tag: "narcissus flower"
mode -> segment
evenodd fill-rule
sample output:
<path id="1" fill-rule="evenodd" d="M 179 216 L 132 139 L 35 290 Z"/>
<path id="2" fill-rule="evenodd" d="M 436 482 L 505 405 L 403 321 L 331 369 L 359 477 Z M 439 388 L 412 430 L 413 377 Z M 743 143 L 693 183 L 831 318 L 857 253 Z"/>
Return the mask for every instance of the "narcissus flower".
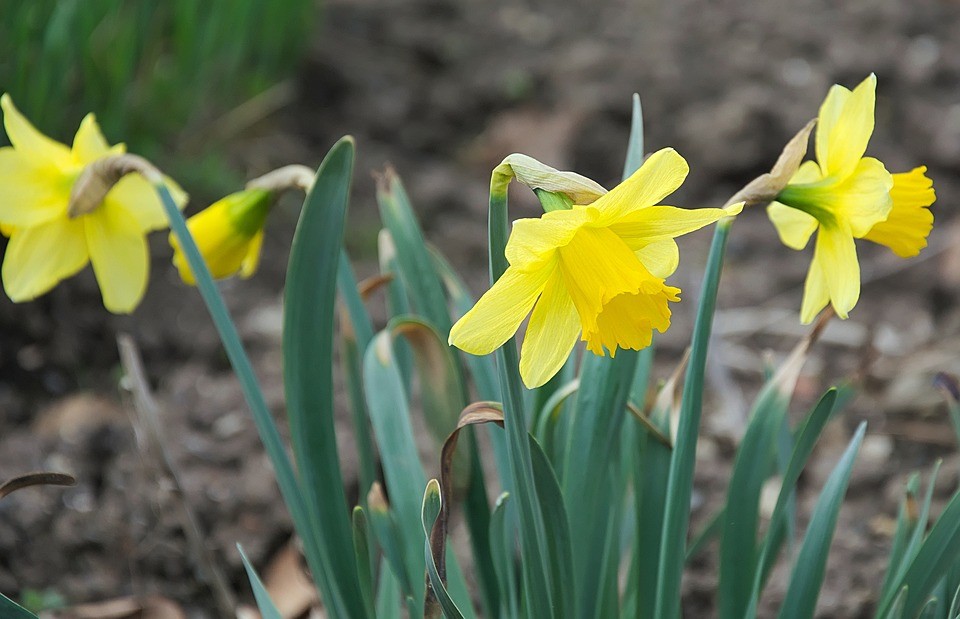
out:
<path id="1" fill-rule="evenodd" d="M 478 303 L 453 326 L 448 342 L 473 355 L 491 354 L 516 332 L 527 315 L 531 315 L 521 350 L 520 373 L 529 389 L 544 384 L 561 368 L 579 337 L 595 355 L 615 354 L 618 348 L 638 350 L 650 345 L 653 329 L 663 332 L 670 326 L 670 302 L 678 302 L 680 290 L 664 282 L 678 267 L 679 255 L 674 238 L 739 212 L 742 206 L 691 210 L 667 206 L 653 206 L 680 186 L 689 171 L 685 160 L 671 148 L 654 153 L 637 172 L 608 193 L 599 185 L 572 173 L 552 171 L 537 187 L 565 194 L 574 201 L 570 208 L 557 208 L 536 219 L 522 219 L 515 221 L 505 252 L 510 266 Z M 538 173 L 546 167 L 536 161 Z M 517 178 L 528 171 L 515 171 Z"/>
<path id="2" fill-rule="evenodd" d="M 136 174 L 126 175 L 110 189 L 101 203 L 87 213 L 68 213 L 73 187 L 86 166 L 104 158 L 124 154 L 125 145 L 108 145 L 91 113 L 81 123 L 71 148 L 44 136 L 21 115 L 7 94 L 0 98 L 6 132 L 12 146 L 0 148 L 0 229 L 10 237 L 2 267 L 2 278 L 5 292 L 15 302 L 27 301 L 46 293 L 62 280 L 75 274 L 92 262 L 106 309 L 115 313 L 131 313 L 144 294 L 148 280 L 149 258 L 145 235 L 150 231 L 166 227 L 167 221 L 160 201 L 152 184 Z M 172 181 L 166 180 L 179 206 L 186 202 L 186 195 Z"/>
<path id="3" fill-rule="evenodd" d="M 832 87 L 820 109 L 815 139 L 816 160 L 803 163 L 788 185 L 768 207 L 768 214 L 784 244 L 799 251 L 805 247 L 813 233 L 817 233 L 813 259 L 806 279 L 800 319 L 809 324 L 829 302 L 840 318 L 846 318 L 858 301 L 860 290 L 860 271 L 854 239 L 864 239 L 887 246 L 901 257 L 915 256 L 924 247 L 934 219 L 928 208 L 936 200 L 932 184 L 923 167 L 901 174 L 890 174 L 879 160 L 863 156 L 874 127 L 876 78 L 872 74 L 852 91 L 838 85 Z"/>
<path id="4" fill-rule="evenodd" d="M 256 270 L 259 262 L 265 220 L 274 200 L 273 192 L 255 187 L 229 195 L 188 219 L 187 225 L 213 277 L 220 279 L 238 274 L 244 278 L 250 277 Z M 175 236 L 171 233 L 169 240 L 174 250 L 173 261 L 184 282 L 195 286 L 195 279 Z"/>

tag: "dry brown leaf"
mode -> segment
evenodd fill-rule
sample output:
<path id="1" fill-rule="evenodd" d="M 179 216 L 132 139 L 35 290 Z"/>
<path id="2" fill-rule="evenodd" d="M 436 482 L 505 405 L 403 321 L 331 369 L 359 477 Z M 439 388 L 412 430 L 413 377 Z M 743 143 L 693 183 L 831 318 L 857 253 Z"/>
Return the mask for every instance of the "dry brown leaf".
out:
<path id="1" fill-rule="evenodd" d="M 143 597 L 125 597 L 93 603 L 78 605 L 42 614 L 43 619 L 186 619 L 186 615 L 179 604 L 168 598 L 158 595 L 151 595 Z"/>
<path id="2" fill-rule="evenodd" d="M 291 540 L 279 550 L 273 557 L 263 572 L 263 580 L 266 588 L 282 617 L 286 619 L 294 619 L 303 615 L 313 606 L 319 603 L 319 598 L 316 590 L 312 582 L 307 576 L 302 566 L 300 552 Z"/>

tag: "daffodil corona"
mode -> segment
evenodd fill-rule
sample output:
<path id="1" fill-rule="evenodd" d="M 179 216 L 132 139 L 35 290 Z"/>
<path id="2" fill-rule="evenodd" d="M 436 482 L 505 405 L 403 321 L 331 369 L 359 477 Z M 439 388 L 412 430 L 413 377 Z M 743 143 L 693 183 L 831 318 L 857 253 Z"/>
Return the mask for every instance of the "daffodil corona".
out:
<path id="1" fill-rule="evenodd" d="M 92 211 L 80 214 L 67 213 L 72 189 L 86 166 L 104 158 L 124 154 L 125 145 L 108 145 L 91 113 L 83 119 L 70 148 L 43 135 L 21 115 L 7 94 L 0 97 L 6 132 L 12 146 L 0 148 L 0 229 L 10 237 L 2 267 L 2 278 L 5 292 L 15 302 L 27 301 L 46 293 L 62 280 L 75 274 L 92 262 L 105 307 L 113 313 L 131 313 L 144 295 L 148 279 L 149 257 L 145 236 L 150 231 L 166 227 L 167 222 L 162 205 L 152 185 L 136 173 L 124 176 Z M 180 207 L 186 202 L 186 195 L 171 181 L 165 180 Z"/>
<path id="2" fill-rule="evenodd" d="M 222 199 L 190 218 L 187 223 L 190 231 L 213 277 L 220 279 L 238 274 L 245 278 L 253 274 L 258 266 L 263 237 L 263 228 L 266 217 L 274 200 L 273 192 L 264 189 L 254 188 L 234 193 Z M 176 238 L 171 234 L 169 239 L 174 251 L 173 261 L 184 281 L 195 286 L 195 279 Z"/>
<path id="3" fill-rule="evenodd" d="M 565 184 L 573 189 L 564 193 L 575 202 L 570 208 L 557 208 L 536 219 L 516 220 L 505 251 L 510 266 L 479 302 L 452 327 L 449 343 L 471 354 L 491 354 L 514 334 L 529 313 L 530 319 L 521 349 L 520 374 L 529 389 L 544 384 L 562 367 L 579 337 L 593 354 L 614 356 L 618 348 L 638 350 L 650 345 L 654 328 L 662 333 L 670 326 L 670 302 L 678 302 L 680 290 L 664 282 L 678 267 L 679 253 L 674 238 L 739 212 L 741 206 L 690 210 L 656 204 L 679 187 L 689 171 L 685 160 L 671 148 L 654 153 L 631 177 L 607 193 L 598 184 L 568 172 L 553 174 L 541 188 L 559 192 Z"/>
<path id="4" fill-rule="evenodd" d="M 890 174 L 878 159 L 863 156 L 874 128 L 876 78 L 872 74 L 852 91 L 838 84 L 832 87 L 820 109 L 815 138 L 816 160 L 803 163 L 788 185 L 768 207 L 768 214 L 784 244 L 799 251 L 805 247 L 813 233 L 817 233 L 813 259 L 806 279 L 800 319 L 809 324 L 829 302 L 840 318 L 846 318 L 857 302 L 860 294 L 860 271 L 854 239 L 864 239 L 887 246 L 900 257 L 916 256 L 925 245 L 934 218 L 928 207 L 936 200 L 932 182 L 925 174 L 925 166 L 904 174 Z"/>

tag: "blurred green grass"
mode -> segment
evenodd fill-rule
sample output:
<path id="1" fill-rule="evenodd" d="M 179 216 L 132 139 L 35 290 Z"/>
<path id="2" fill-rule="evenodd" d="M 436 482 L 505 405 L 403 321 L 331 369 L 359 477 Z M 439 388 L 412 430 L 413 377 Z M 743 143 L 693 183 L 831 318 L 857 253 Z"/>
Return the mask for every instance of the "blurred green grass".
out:
<path id="1" fill-rule="evenodd" d="M 69 143 L 83 115 L 94 110 L 109 141 L 126 142 L 131 150 L 154 160 L 190 189 L 213 197 L 234 188 L 239 179 L 220 153 L 224 137 L 217 123 L 224 115 L 295 73 L 317 21 L 317 0 L 253 0 L 221 2 L 186 0 L 0 0 L 0 91 L 9 92 L 20 109 L 47 134 Z"/>

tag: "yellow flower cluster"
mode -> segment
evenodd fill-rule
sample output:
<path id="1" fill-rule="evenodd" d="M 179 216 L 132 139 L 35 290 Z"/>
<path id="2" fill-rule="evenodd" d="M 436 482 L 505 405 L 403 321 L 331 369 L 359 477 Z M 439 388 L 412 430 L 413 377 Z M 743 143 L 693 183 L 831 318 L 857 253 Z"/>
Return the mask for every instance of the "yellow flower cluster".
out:
<path id="1" fill-rule="evenodd" d="M 561 369 L 580 335 L 591 352 L 603 356 L 605 348 L 613 356 L 619 348 L 638 350 L 650 345 L 653 331 L 665 332 L 670 323 L 669 302 L 678 302 L 680 290 L 664 283 L 679 265 L 679 252 L 674 238 L 739 212 L 742 206 L 690 210 L 656 204 L 680 187 L 689 170 L 685 160 L 674 150 L 668 148 L 651 155 L 640 169 L 608 193 L 579 192 L 580 204 L 546 213 L 541 218 L 516 220 L 505 251 L 510 267 L 478 303 L 453 326 L 448 342 L 467 352 L 479 355 L 492 353 L 516 332 L 527 314 L 532 314 L 521 349 L 520 373 L 529 389 L 542 385 Z"/>
<path id="2" fill-rule="evenodd" d="M 167 227 L 167 217 L 154 187 L 137 173 L 123 176 L 90 212 L 71 213 L 68 208 L 82 172 L 91 164 L 126 153 L 125 144 L 108 145 L 92 113 L 83 119 L 70 148 L 43 135 L 18 111 L 7 93 L 0 98 L 6 133 L 12 146 L 0 148 L 0 231 L 9 238 L 2 266 L 2 282 L 8 297 L 19 303 L 41 296 L 91 263 L 107 310 L 116 313 L 131 313 L 141 301 L 148 283 L 149 259 L 146 234 Z M 265 218 L 274 199 L 271 191 L 251 188 L 225 198 L 188 220 L 189 227 L 215 277 L 250 276 L 257 268 Z M 175 252 L 174 262 L 185 282 L 195 283 L 177 244 L 171 237 Z M 186 204 L 187 195 L 168 177 L 164 181 L 180 209 Z"/>
<path id="3" fill-rule="evenodd" d="M 854 239 L 864 239 L 887 246 L 900 257 L 916 256 L 924 246 L 934 220 L 928 207 L 936 200 L 932 182 L 925 174 L 926 168 L 920 167 L 904 174 L 890 174 L 878 159 L 863 156 L 874 128 L 876 77 L 871 75 L 852 91 L 838 84 L 832 87 L 820 109 L 815 138 L 816 160 L 803 163 L 788 185 L 768 207 L 768 214 L 785 245 L 798 250 L 805 248 L 813 232 L 817 233 L 813 259 L 806 279 L 800 319 L 809 324 L 829 302 L 840 318 L 846 318 L 857 302 L 860 294 L 860 272 Z"/>
<path id="4" fill-rule="evenodd" d="M 638 350 L 650 345 L 654 331 L 665 332 L 681 290 L 666 283 L 680 263 L 675 238 L 741 212 L 743 202 L 724 208 L 685 209 L 658 204 L 681 185 L 689 171 L 686 161 L 668 147 L 650 156 L 633 175 L 609 192 L 596 183 L 572 172 L 560 172 L 523 155 L 511 155 L 500 167 L 537 192 L 547 212 L 539 218 L 516 220 L 506 246 L 507 270 L 450 331 L 449 343 L 477 356 L 491 353 L 510 339 L 530 316 L 521 350 L 520 373 L 528 388 L 541 386 L 559 371 L 579 339 L 593 354 L 614 356 L 618 349 Z M 71 209 L 80 177 L 91 164 L 124 154 L 124 144 L 109 146 L 91 114 L 83 120 L 70 148 L 41 135 L 18 111 L 7 94 L 0 98 L 9 147 L 0 148 L 0 231 L 10 237 L 2 265 L 2 282 L 9 297 L 18 302 L 36 298 L 91 263 L 108 311 L 130 313 L 141 300 L 147 284 L 149 258 L 145 236 L 167 225 L 165 214 L 152 184 L 137 175 L 123 176 L 87 209 Z M 799 134 L 778 173 L 763 177 L 775 187 L 755 201 L 770 201 L 767 212 L 784 244 L 800 251 L 817 234 L 801 306 L 801 321 L 810 323 L 828 303 L 845 319 L 860 295 L 860 273 L 855 238 L 882 244 L 903 258 L 917 255 L 925 245 L 934 219 L 929 209 L 936 197 L 925 167 L 892 175 L 878 159 L 864 156 L 874 128 L 876 77 L 871 75 L 853 90 L 833 85 L 820 109 L 815 134 L 816 160 L 799 164 L 810 127 Z M 228 196 L 191 218 L 187 224 L 214 277 L 250 276 L 258 267 L 264 224 L 277 194 L 272 189 L 251 188 Z M 178 241 L 171 235 L 175 264 L 184 282 L 195 283 Z M 172 180 L 164 179 L 181 209 L 187 197 Z"/>

